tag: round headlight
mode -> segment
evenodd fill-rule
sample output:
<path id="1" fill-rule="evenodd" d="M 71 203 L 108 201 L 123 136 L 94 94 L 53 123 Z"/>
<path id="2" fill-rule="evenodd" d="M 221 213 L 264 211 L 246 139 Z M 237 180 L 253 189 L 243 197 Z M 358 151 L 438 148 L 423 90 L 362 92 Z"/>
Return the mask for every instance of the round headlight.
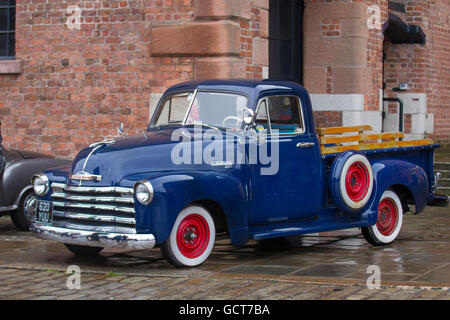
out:
<path id="1" fill-rule="evenodd" d="M 153 188 L 150 182 L 146 181 L 143 181 L 136 183 L 134 187 L 134 191 L 136 199 L 142 204 L 146 205 L 150 203 L 153 199 Z"/>
<path id="2" fill-rule="evenodd" d="M 37 174 L 39 175 L 34 175 L 32 178 L 32 184 L 34 191 L 38 196 L 42 196 L 46 195 L 49 190 L 49 182 L 48 177 L 42 174 Z"/>

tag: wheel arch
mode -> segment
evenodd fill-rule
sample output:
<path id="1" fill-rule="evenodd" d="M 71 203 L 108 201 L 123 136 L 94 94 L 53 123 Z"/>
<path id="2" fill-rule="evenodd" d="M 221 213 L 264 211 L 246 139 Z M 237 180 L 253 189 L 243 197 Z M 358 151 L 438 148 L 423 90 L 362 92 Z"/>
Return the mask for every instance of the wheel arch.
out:
<path id="1" fill-rule="evenodd" d="M 401 160 L 385 159 L 372 161 L 372 167 L 374 175 L 374 186 L 376 190 L 373 200 L 370 206 L 372 208 L 371 212 L 373 213 L 370 219 L 370 223 L 375 225 L 378 205 L 385 190 L 391 189 L 401 198 L 403 209 L 407 203 L 411 203 L 415 204 L 415 214 L 420 213 L 425 207 L 428 194 L 428 179 L 424 170 L 420 167 L 410 162 Z"/>
<path id="2" fill-rule="evenodd" d="M 220 204 L 220 203 L 214 200 L 208 199 L 197 200 L 192 202 L 187 205 L 198 205 L 204 207 L 211 215 L 214 221 L 216 228 L 216 233 L 229 232 L 228 226 L 227 217 L 224 210 Z"/>
<path id="3" fill-rule="evenodd" d="M 415 205 L 415 199 L 414 195 L 410 189 L 406 186 L 401 184 L 395 184 L 397 185 L 393 185 L 388 188 L 396 193 L 400 199 L 402 204 L 403 211 L 406 212 L 410 211 L 408 204 L 412 204 Z"/>

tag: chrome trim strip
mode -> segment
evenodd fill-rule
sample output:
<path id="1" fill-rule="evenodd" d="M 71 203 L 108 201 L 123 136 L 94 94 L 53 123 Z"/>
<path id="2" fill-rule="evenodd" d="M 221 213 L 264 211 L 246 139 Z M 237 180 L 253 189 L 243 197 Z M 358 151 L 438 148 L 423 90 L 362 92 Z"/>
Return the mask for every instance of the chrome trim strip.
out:
<path id="1" fill-rule="evenodd" d="M 64 189 L 66 186 L 66 184 L 60 183 L 55 183 L 57 182 L 51 184 L 52 189 L 53 188 L 57 188 Z"/>
<path id="2" fill-rule="evenodd" d="M 136 213 L 134 208 L 124 207 L 120 207 L 108 205 L 93 204 L 75 203 L 61 202 L 57 201 L 53 201 L 53 206 L 56 207 L 72 208 L 87 209 L 95 209 L 108 211 L 119 212 L 132 213 L 132 214 Z"/>
<path id="3" fill-rule="evenodd" d="M 1 207 L 0 210 L 0 212 L 6 212 L 15 210 L 19 207 L 17 205 L 13 205 L 11 206 L 5 207 Z"/>
<path id="4" fill-rule="evenodd" d="M 33 223 L 31 227 L 32 232 L 38 237 L 47 240 L 60 242 L 79 245 L 101 247 L 112 247 L 128 249 L 152 249 L 155 245 L 155 237 L 151 234 L 133 234 L 111 233 L 103 233 L 69 229 L 49 226 Z"/>
<path id="5" fill-rule="evenodd" d="M 93 232 L 106 233 L 113 233 L 132 234 L 136 234 L 136 229 L 134 228 L 123 226 L 107 226 L 89 225 L 81 223 L 72 222 L 66 221 L 62 221 L 62 224 L 58 224 L 58 221 L 54 222 L 53 226 L 68 229 L 87 231 Z"/>
<path id="6" fill-rule="evenodd" d="M 83 213 L 67 212 L 54 210 L 53 213 L 55 217 L 59 217 L 63 218 L 80 220 L 96 222 L 118 223 L 122 224 L 126 224 L 134 226 L 136 225 L 136 220 L 133 218 L 120 217 L 116 216 L 104 215 L 106 216 L 100 215 L 96 215 Z"/>
<path id="7" fill-rule="evenodd" d="M 184 117 L 182 124 L 183 126 L 186 125 L 186 122 L 190 113 L 192 107 L 194 103 L 197 96 L 198 90 L 199 89 L 195 89 L 194 92 L 193 97 L 187 109 L 187 112 Z"/>
<path id="8" fill-rule="evenodd" d="M 102 143 L 92 149 L 88 156 L 86 157 L 85 161 L 81 170 L 82 171 L 84 172 L 85 170 L 85 168 L 89 159 L 95 151 L 96 151 L 103 146 L 107 144 Z"/>
<path id="9" fill-rule="evenodd" d="M 83 192 L 104 193 L 110 192 L 125 193 L 133 194 L 134 192 L 133 188 L 119 187 L 88 187 L 82 186 L 84 187 L 74 186 L 68 186 L 64 184 L 58 183 L 52 183 L 51 186 L 53 188 L 60 188 L 65 190 L 66 191 Z"/>
<path id="10" fill-rule="evenodd" d="M 134 198 L 109 197 L 95 196 L 82 196 L 66 194 L 66 193 L 55 192 L 50 196 L 53 198 L 70 200 L 77 201 L 83 201 L 90 202 L 88 201 L 97 202 L 122 203 L 129 204 L 134 204 Z"/>

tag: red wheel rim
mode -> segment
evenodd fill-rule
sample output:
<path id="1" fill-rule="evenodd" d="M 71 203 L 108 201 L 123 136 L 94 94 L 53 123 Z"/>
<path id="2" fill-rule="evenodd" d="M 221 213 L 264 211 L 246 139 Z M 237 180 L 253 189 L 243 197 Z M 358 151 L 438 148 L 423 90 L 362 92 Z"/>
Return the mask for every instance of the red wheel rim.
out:
<path id="1" fill-rule="evenodd" d="M 197 214 L 191 214 L 182 220 L 178 228 L 177 233 L 177 245 L 182 255 L 188 258 L 192 259 L 201 256 L 206 249 L 209 242 L 210 234 L 209 227 L 205 219 L 201 215 Z"/>
<path id="2" fill-rule="evenodd" d="M 386 198 L 381 201 L 378 207 L 378 216 L 376 225 L 381 234 L 385 236 L 389 236 L 393 233 L 396 228 L 398 221 L 398 209 L 396 203 L 391 198 Z"/>
<path id="3" fill-rule="evenodd" d="M 366 166 L 361 162 L 356 162 L 350 166 L 347 172 L 345 180 L 346 191 L 348 196 L 352 201 L 357 202 L 361 201 L 367 195 L 369 188 L 370 181 L 369 172 Z"/>

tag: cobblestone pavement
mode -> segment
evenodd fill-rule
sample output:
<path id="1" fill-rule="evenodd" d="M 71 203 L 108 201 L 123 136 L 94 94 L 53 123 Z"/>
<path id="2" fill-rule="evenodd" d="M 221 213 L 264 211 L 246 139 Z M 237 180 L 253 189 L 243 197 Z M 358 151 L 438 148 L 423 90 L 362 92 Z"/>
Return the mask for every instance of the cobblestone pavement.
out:
<path id="1" fill-rule="evenodd" d="M 60 244 L 33 238 L 29 233 L 16 231 L 7 217 L 0 218 L 0 299 L 255 299 L 441 299 L 450 300 L 450 208 L 428 208 L 419 216 L 405 215 L 404 226 L 396 243 L 386 247 L 374 247 L 368 244 L 357 229 L 291 237 L 287 239 L 258 242 L 253 241 L 242 247 L 233 246 L 226 240 L 218 241 L 211 256 L 203 266 L 190 269 L 177 269 L 168 264 L 157 249 L 145 252 L 137 251 L 104 251 L 98 258 L 84 259 L 75 257 Z M 70 275 L 65 272 L 72 264 L 81 268 L 81 289 L 68 289 L 66 285 Z M 367 267 L 377 265 L 381 272 L 381 288 L 370 290 L 366 284 L 368 278 Z"/>

